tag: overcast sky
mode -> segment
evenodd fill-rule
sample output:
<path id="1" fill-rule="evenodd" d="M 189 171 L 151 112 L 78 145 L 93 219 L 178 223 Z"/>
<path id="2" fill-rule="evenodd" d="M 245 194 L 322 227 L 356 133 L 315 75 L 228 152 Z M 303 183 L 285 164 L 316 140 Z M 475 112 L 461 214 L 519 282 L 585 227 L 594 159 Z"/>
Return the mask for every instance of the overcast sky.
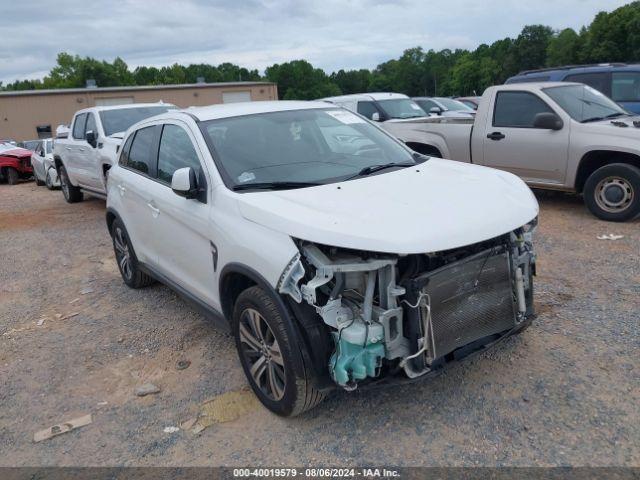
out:
<path id="1" fill-rule="evenodd" d="M 9 82 L 19 78 L 41 78 L 52 68 L 57 53 L 62 51 L 111 61 L 119 55 L 131 66 L 231 62 L 262 71 L 266 66 L 295 59 L 305 59 L 329 72 L 341 69 L 372 68 L 383 61 L 397 57 L 407 48 L 421 46 L 426 49 L 468 48 L 518 34 L 524 25 L 541 23 L 557 28 L 572 27 L 576 29 L 590 22 L 597 11 L 614 9 L 629 2 L 624 0 L 232 0 L 126 0 L 120 1 L 88 0 L 0 0 L 0 81 Z"/>

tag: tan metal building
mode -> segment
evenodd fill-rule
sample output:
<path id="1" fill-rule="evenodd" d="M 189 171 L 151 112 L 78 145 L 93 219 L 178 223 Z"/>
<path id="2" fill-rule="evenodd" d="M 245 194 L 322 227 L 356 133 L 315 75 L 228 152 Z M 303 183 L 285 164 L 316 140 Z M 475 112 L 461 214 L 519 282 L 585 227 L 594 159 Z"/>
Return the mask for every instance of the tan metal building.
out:
<path id="1" fill-rule="evenodd" d="M 205 83 L 173 85 L 88 88 L 0 92 L 0 140 L 10 139 L 17 141 L 52 137 L 58 125 L 69 124 L 74 114 L 77 110 L 93 106 L 156 102 L 161 101 L 174 104 L 180 107 L 198 106 L 245 101 L 278 100 L 277 85 L 269 82 L 228 82 L 226 83 Z"/>

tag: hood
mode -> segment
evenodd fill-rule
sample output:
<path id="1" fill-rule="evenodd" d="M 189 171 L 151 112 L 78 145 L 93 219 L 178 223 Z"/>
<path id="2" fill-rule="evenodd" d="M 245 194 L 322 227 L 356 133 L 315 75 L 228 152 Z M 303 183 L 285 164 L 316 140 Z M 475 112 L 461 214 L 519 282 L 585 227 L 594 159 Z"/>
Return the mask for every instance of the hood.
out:
<path id="1" fill-rule="evenodd" d="M 640 116 L 630 116 L 628 117 L 623 117 L 610 120 L 603 120 L 595 122 L 581 124 L 580 127 L 585 131 L 590 133 L 628 139 L 631 139 L 640 141 Z"/>
<path id="2" fill-rule="evenodd" d="M 538 215 L 538 204 L 530 189 L 517 177 L 508 173 L 479 166 L 438 159 L 431 159 L 421 165 L 341 183 L 284 191 L 242 193 L 237 195 L 240 211 L 244 218 L 296 238 L 332 246 L 371 251 L 401 254 L 436 252 L 480 242 L 509 232 L 531 221 Z"/>
<path id="3" fill-rule="evenodd" d="M 0 156 L 20 158 L 28 157 L 30 158 L 33 152 L 29 150 L 9 144 L 0 144 Z"/>

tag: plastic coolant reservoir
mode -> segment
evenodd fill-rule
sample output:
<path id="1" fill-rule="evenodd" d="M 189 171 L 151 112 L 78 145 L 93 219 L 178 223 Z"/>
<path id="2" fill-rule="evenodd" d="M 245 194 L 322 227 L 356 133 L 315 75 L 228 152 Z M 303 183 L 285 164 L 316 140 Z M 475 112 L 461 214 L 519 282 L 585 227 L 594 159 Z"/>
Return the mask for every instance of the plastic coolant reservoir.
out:
<path id="1" fill-rule="evenodd" d="M 340 334 L 336 336 L 337 345 L 336 351 L 332 356 L 330 362 L 331 371 L 334 381 L 338 384 L 344 386 L 353 381 L 377 376 L 382 359 L 385 355 L 383 342 L 384 332 L 382 325 L 378 324 L 370 324 L 368 328 L 362 321 L 356 321 L 351 325 L 342 329 Z"/>

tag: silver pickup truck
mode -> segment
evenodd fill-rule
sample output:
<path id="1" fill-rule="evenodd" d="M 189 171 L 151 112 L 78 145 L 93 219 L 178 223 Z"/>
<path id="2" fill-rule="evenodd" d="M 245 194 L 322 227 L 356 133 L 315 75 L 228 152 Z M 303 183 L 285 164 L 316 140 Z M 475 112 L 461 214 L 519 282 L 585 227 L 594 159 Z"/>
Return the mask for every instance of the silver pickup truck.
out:
<path id="1" fill-rule="evenodd" d="M 475 119 L 437 118 L 410 119 L 398 122 L 385 122 L 380 125 L 420 153 L 502 169 L 518 175 L 532 187 L 580 193 L 590 211 L 600 219 L 611 221 L 626 221 L 640 215 L 640 118 L 628 112 L 599 92 L 583 84 L 546 82 L 497 86 L 488 88 L 483 95 Z"/>
<path id="2" fill-rule="evenodd" d="M 63 138 L 56 138 L 53 155 L 63 194 L 67 202 L 71 203 L 82 201 L 84 192 L 106 199 L 106 179 L 108 171 L 114 163 L 125 131 L 132 125 L 146 118 L 157 115 L 176 108 L 173 104 L 151 103 L 149 104 L 132 104 L 113 106 L 92 107 L 76 112 L 67 136 Z"/>

